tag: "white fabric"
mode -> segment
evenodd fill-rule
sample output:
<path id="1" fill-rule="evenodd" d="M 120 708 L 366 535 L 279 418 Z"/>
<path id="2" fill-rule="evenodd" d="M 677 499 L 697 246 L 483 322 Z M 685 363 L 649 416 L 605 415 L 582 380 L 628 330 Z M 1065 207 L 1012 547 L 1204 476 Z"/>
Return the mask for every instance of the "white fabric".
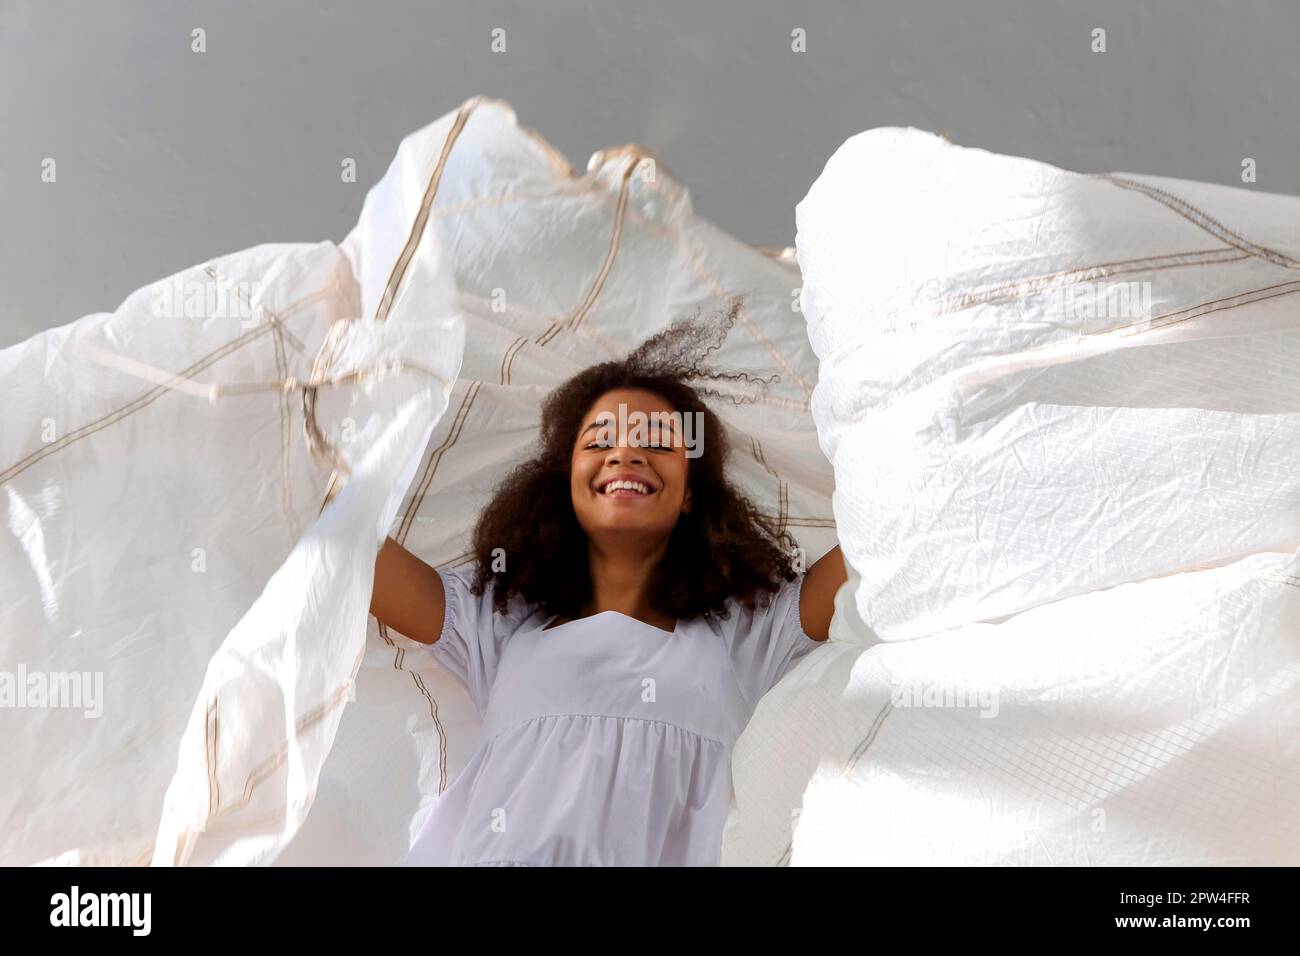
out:
<path id="1" fill-rule="evenodd" d="M 453 673 L 365 615 L 373 557 L 385 531 L 441 569 L 464 562 L 470 526 L 492 487 L 535 438 L 538 397 L 572 372 L 627 349 L 680 314 L 748 296 L 719 364 L 783 377 L 756 405 L 720 407 L 736 446 L 735 480 L 816 559 L 839 538 L 853 566 L 826 645 L 765 695 L 736 744 L 722 862 L 1300 863 L 1296 525 L 1297 199 L 1147 177 L 1093 178 L 945 144 L 919 131 L 871 131 L 844 144 L 797 212 L 803 285 L 791 262 L 742 245 L 694 215 L 686 190 L 637 146 L 598 152 L 582 176 L 499 102 L 477 99 L 407 137 L 343 243 L 260 245 L 179 273 L 180 287 L 258 297 L 250 323 L 211 303 L 153 310 L 162 282 L 139 289 L 121 305 L 0 352 L 6 427 L 0 431 L 0 673 L 102 674 L 102 715 L 42 706 L 0 706 L 0 862 L 399 864 L 482 740 L 481 716 Z M 1153 324 L 1067 315 L 1049 293 L 1087 281 L 1150 280 Z M 928 693 L 997 691 L 997 718 L 979 719 L 979 707 L 901 707 L 904 687 Z M 309 444 L 303 398 L 315 368 L 323 375 Z M 206 400 L 210 384 L 269 386 Z M 392 358 L 433 372 L 380 370 Z"/>
<path id="2" fill-rule="evenodd" d="M 455 379 L 462 320 L 431 284 L 408 288 L 386 323 L 355 321 L 357 289 L 347 260 L 333 244 L 257 246 L 136 291 L 114 314 L 91 316 L 0 353 L 0 378 L 13 421 L 0 438 L 6 529 L 0 538 L 0 627 L 6 672 L 25 671 L 29 682 L 80 678 L 103 685 L 99 715 L 68 706 L 0 707 L 1 816 L 0 859 L 7 863 L 249 863 L 270 860 L 306 815 L 362 650 L 374 553 L 400 502 L 399 475 L 408 476 Z M 317 352 L 328 343 L 327 380 L 365 372 L 365 383 L 320 385 L 315 420 L 352 474 L 318 521 L 331 472 L 303 447 L 301 392 L 276 392 L 289 377 L 309 382 Z M 254 290 L 258 305 L 250 321 L 207 304 L 197 315 L 154 312 L 168 288 Z M 437 238 L 431 236 L 421 255 L 437 257 Z"/>
<path id="3" fill-rule="evenodd" d="M 765 831 L 741 832 L 748 861 L 908 864 L 1247 865 L 1300 863 L 1300 289 L 1300 199 L 1149 176 L 1083 176 L 1031 161 L 960 148 L 919 130 L 877 129 L 853 137 L 838 150 L 796 211 L 803 308 L 822 367 L 813 406 L 822 446 L 837 471 L 835 515 L 852 574 L 839 596 L 833 635 L 868 646 L 836 646 L 780 688 L 749 734 L 765 751 L 737 753 L 737 789 L 774 811 L 745 817 Z M 1141 284 L 1126 309 L 1114 294 L 1128 281 Z M 794 838 L 774 822 L 793 812 Z"/>
<path id="4" fill-rule="evenodd" d="M 463 561 L 473 520 L 496 480 L 525 453 L 536 435 L 538 401 L 547 388 L 594 362 L 623 353 L 679 315 L 724 308 L 734 293 L 747 296 L 738 324 L 714 358 L 722 366 L 782 377 L 752 405 L 717 404 L 735 444 L 734 479 L 814 560 L 834 544 L 831 466 L 819 452 L 808 404 L 818 367 L 797 312 L 799 280 L 793 261 L 746 246 L 694 215 L 687 191 L 639 146 L 603 150 L 581 175 L 499 101 L 476 98 L 405 138 L 382 180 L 368 193 L 357 227 L 340 243 L 271 245 L 236 252 L 178 274 L 184 293 L 161 317 L 151 308 L 164 283 L 138 289 L 115 313 L 92 316 L 0 352 L 0 384 L 9 423 L 0 432 L 0 669 L 103 674 L 103 716 L 91 719 L 67 709 L 0 708 L 0 862 L 396 865 L 478 744 L 482 723 L 463 687 L 414 643 L 380 628 L 366 613 L 373 557 L 385 531 L 438 567 Z M 322 438 L 314 453 L 305 436 L 304 389 L 319 359 L 330 380 L 396 357 L 455 381 L 451 391 L 416 369 L 320 387 L 315 412 Z M 261 298 L 247 325 L 207 292 Z M 251 383 L 265 388 L 206 399 L 208 386 Z M 344 328 L 332 365 L 326 336 L 336 321 Z M 333 485 L 335 453 L 352 471 Z"/>
<path id="5" fill-rule="evenodd" d="M 406 865 L 709 866 L 719 863 L 723 826 L 732 803 L 731 753 L 759 699 L 809 652 L 823 645 L 803 632 L 799 615 L 800 575 L 751 610 L 732 600 L 728 619 L 679 619 L 673 633 L 612 611 L 550 627 L 555 618 L 515 597 L 505 616 L 493 612 L 491 582 L 480 597 L 469 592 L 473 571 L 440 570 L 447 598 L 444 628 L 427 652 L 460 680 L 484 718 L 484 739 L 417 838 Z"/>

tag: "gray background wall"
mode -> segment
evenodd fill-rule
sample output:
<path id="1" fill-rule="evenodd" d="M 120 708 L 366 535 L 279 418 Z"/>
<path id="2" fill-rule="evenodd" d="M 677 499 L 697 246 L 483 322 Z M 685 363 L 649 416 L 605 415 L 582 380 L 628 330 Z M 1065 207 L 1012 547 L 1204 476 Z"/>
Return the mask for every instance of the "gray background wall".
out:
<path id="1" fill-rule="evenodd" d="M 1258 190 L 1300 193 L 1300 0 L 1095 0 L 1086 4 L 1021 0 L 844 2 L 672 2 L 665 0 L 440 3 L 277 0 L 90 2 L 0 0 L 0 348 L 94 311 L 112 311 L 131 290 L 207 258 L 267 241 L 342 240 L 403 136 L 480 93 L 509 100 L 523 124 L 543 134 L 579 169 L 596 149 L 635 142 L 651 147 L 689 188 L 698 211 L 746 242 L 783 247 L 794 242 L 794 208 L 838 145 L 861 129 L 908 124 L 944 133 L 958 143 L 1032 157 L 1084 172 L 1143 172 L 1239 185 L 1242 157 L 1258 161 Z M 358 160 L 358 183 L 340 182 L 340 160 Z M 490 30 L 507 29 L 507 53 L 490 52 Z M 58 183 L 41 183 L 43 158 L 57 159 Z M 191 53 L 190 30 L 207 30 L 207 53 Z M 1092 28 L 1107 29 L 1107 53 L 1090 51 Z M 792 53 L 790 32 L 807 30 L 807 53 Z"/>

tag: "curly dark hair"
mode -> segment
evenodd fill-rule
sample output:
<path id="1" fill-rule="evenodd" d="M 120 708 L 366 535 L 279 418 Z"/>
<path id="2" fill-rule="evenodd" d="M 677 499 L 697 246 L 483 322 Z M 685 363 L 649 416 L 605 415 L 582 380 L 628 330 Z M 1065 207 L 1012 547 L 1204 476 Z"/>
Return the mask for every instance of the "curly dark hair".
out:
<path id="1" fill-rule="evenodd" d="M 497 487 L 478 518 L 472 540 L 476 571 L 472 591 L 482 596 L 489 581 L 494 582 L 493 604 L 504 615 L 513 594 L 553 615 L 576 617 L 591 595 L 587 537 L 575 516 L 570 489 L 571 448 L 589 408 L 602 395 L 614 389 L 641 389 L 657 395 L 682 414 L 702 413 L 703 453 L 689 462 L 687 480 L 692 496 L 692 510 L 680 515 L 651 581 L 651 602 L 658 611 L 683 619 L 703 615 L 727 618 L 729 597 L 752 609 L 759 599 L 765 607 L 772 592 L 798 575 L 792 562 L 793 539 L 777 530 L 725 476 L 730 450 L 724 428 L 701 398 L 706 394 L 740 402 L 736 396 L 696 382 L 709 379 L 764 384 L 780 378 L 758 379 L 744 372 L 717 370 L 704 365 L 706 357 L 720 346 L 744 303 L 738 295 L 706 321 L 679 319 L 641 344 L 624 359 L 591 366 L 555 388 L 543 403 L 539 454 L 514 469 Z M 507 554 L 506 570 L 493 570 L 496 548 Z"/>

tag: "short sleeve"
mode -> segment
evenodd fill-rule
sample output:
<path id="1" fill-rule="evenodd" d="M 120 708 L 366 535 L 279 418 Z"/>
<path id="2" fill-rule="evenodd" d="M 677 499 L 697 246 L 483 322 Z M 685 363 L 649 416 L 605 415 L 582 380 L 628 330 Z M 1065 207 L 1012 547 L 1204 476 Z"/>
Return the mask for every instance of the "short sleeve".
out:
<path id="1" fill-rule="evenodd" d="M 803 631 L 800 615 L 799 601 L 804 575 L 800 574 L 795 580 L 786 582 L 774 593 L 769 594 L 767 607 L 761 607 L 762 596 L 756 598 L 756 606 L 751 610 L 737 603 L 732 606 L 730 620 L 719 621 L 738 680 L 751 708 L 805 656 L 823 643 L 812 638 Z"/>
<path id="2" fill-rule="evenodd" d="M 480 597 L 470 592 L 475 567 L 471 564 L 468 569 L 436 569 L 443 583 L 445 599 L 444 623 L 438 639 L 427 650 L 438 664 L 453 673 L 466 689 L 480 716 L 484 715 L 504 644 L 513 629 L 513 618 L 495 613 L 491 584 Z"/>

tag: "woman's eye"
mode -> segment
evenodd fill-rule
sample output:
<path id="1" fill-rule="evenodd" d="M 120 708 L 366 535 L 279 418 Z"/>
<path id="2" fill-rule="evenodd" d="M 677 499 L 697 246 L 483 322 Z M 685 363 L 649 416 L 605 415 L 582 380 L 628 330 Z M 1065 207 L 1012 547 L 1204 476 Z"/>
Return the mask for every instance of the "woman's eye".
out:
<path id="1" fill-rule="evenodd" d="M 607 449 L 615 447 L 611 443 L 594 441 L 584 446 L 585 449 Z M 649 442 L 642 446 L 635 447 L 645 447 L 660 450 L 666 450 L 671 446 L 658 442 Z"/>

